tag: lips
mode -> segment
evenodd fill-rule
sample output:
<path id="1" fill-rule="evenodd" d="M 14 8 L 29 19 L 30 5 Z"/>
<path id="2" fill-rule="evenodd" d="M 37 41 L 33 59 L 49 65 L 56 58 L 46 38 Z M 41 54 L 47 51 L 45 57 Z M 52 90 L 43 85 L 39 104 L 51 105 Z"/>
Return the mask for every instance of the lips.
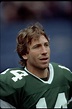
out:
<path id="1" fill-rule="evenodd" d="M 48 58 L 42 58 L 39 60 L 48 60 Z"/>
<path id="2" fill-rule="evenodd" d="M 47 57 L 45 58 L 41 58 L 40 60 L 41 62 L 46 64 L 47 62 L 48 64 L 49 58 Z"/>

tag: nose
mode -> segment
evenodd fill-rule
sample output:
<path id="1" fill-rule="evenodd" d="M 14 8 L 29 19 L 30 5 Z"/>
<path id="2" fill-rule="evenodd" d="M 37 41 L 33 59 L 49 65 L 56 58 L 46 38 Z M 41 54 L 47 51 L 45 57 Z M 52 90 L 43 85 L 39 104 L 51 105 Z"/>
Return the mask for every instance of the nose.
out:
<path id="1" fill-rule="evenodd" d="M 47 54 L 48 50 L 47 49 L 45 46 L 42 46 L 41 49 L 41 54 Z"/>

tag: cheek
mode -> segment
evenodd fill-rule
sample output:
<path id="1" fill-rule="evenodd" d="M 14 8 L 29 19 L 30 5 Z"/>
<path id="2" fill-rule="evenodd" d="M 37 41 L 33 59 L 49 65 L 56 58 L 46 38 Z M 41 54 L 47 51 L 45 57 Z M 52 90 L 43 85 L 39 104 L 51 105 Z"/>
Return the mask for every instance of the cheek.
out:
<path id="1" fill-rule="evenodd" d="M 50 53 L 50 47 L 49 49 L 49 55 Z"/>
<path id="2" fill-rule="evenodd" d="M 36 52 L 30 52 L 28 56 L 28 59 L 31 60 L 35 60 L 37 56 Z"/>
<path id="3" fill-rule="evenodd" d="M 50 54 L 50 46 L 48 49 L 48 53 Z"/>

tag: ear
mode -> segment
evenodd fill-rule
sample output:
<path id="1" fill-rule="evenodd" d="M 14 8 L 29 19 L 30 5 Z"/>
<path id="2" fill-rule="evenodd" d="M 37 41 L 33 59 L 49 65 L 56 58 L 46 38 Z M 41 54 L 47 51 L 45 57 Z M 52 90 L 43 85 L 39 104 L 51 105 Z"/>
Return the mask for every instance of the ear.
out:
<path id="1" fill-rule="evenodd" d="M 27 60 L 27 55 L 23 55 L 23 57 L 22 55 L 23 59 Z"/>

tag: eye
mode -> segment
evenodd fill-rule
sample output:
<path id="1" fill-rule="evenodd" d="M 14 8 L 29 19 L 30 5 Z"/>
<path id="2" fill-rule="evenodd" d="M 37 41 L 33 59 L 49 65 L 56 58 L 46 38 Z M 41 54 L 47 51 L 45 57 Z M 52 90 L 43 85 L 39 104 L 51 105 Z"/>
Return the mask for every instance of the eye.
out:
<path id="1" fill-rule="evenodd" d="M 43 45 L 48 46 L 49 46 L 49 43 L 48 42 Z"/>
<path id="2" fill-rule="evenodd" d="M 41 47 L 40 46 L 40 44 L 37 44 L 32 47 L 33 49 Z"/>

